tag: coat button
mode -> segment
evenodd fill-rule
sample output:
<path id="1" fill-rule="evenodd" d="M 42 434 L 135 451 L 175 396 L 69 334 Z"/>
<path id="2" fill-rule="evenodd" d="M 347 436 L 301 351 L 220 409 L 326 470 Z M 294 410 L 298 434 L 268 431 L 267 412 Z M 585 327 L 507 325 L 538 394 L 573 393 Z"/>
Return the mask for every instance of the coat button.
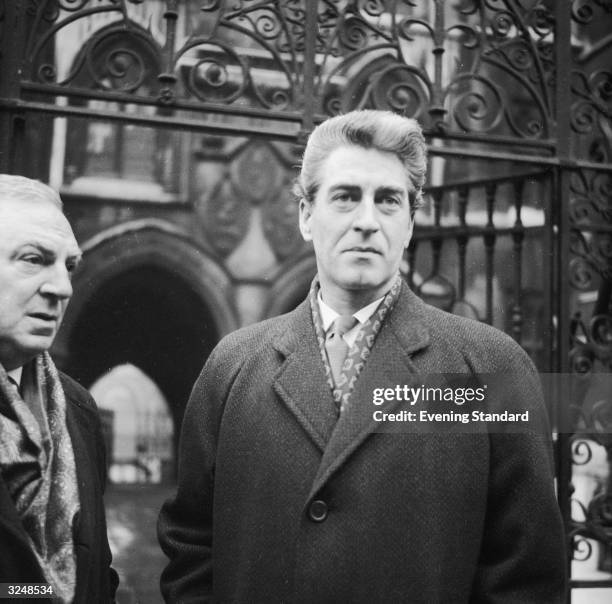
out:
<path id="1" fill-rule="evenodd" d="M 323 522 L 327 518 L 328 512 L 328 507 L 325 501 L 321 500 L 314 500 L 309 507 L 308 514 L 310 519 L 315 522 Z"/>

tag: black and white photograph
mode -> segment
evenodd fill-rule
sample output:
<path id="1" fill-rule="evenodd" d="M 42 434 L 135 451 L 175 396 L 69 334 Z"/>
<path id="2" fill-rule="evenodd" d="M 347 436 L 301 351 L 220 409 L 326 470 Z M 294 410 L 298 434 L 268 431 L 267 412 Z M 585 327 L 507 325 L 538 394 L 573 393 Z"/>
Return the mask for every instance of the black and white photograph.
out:
<path id="1" fill-rule="evenodd" d="M 68 604 L 609 604 L 612 600 L 612 0 L 0 0 L 0 599 Z"/>

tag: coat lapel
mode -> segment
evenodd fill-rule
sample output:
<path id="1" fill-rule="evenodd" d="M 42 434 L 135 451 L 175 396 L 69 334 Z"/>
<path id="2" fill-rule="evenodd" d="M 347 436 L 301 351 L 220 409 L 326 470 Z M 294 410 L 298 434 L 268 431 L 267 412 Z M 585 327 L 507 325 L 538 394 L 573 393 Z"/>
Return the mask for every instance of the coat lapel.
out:
<path id="1" fill-rule="evenodd" d="M 404 283 L 396 306 L 387 318 L 379 334 L 366 364 L 356 383 L 348 410 L 338 419 L 335 405 L 325 375 L 319 347 L 313 327 L 309 301 L 305 300 L 293 313 L 289 327 L 272 343 L 284 359 L 274 378 L 273 387 L 280 399 L 323 454 L 311 492 L 313 495 L 379 425 L 372 418 L 372 392 L 374 388 L 410 384 L 410 376 L 416 376 L 417 372 L 410 358 L 413 353 L 427 346 L 429 342 L 429 332 L 422 302 Z M 386 406 L 384 410 L 391 411 L 392 407 Z"/>
<path id="2" fill-rule="evenodd" d="M 417 379 L 417 372 L 410 358 L 413 353 L 426 347 L 429 342 L 429 332 L 423 311 L 423 302 L 403 283 L 401 292 L 395 307 L 387 318 L 376 339 L 374 346 L 362 372 L 358 378 L 347 409 L 338 420 L 327 446 L 311 491 L 312 497 L 329 478 L 366 439 L 380 425 L 373 420 L 372 414 L 375 408 L 372 402 L 373 390 L 377 388 L 393 387 L 397 385 L 411 384 L 411 379 Z M 385 411 L 393 411 L 393 405 L 385 405 Z M 402 402 L 396 402 L 395 407 L 399 406 Z"/>
<path id="3" fill-rule="evenodd" d="M 74 524 L 74 542 L 77 561 L 77 569 L 75 602 L 82 601 L 80 598 L 87 592 L 87 577 L 90 565 L 90 549 L 94 541 L 95 529 L 92 523 L 94 518 L 93 514 L 83 513 L 82 510 L 95 510 L 95 503 L 96 489 L 95 485 L 97 469 L 92 460 L 92 449 L 95 437 L 95 432 L 89 412 L 84 409 L 66 394 L 66 420 L 75 456 L 80 506 L 80 510 Z"/>
<path id="4" fill-rule="evenodd" d="M 294 312 L 292 326 L 274 341 L 273 346 L 284 356 L 284 361 L 275 376 L 273 388 L 282 401 L 320 450 L 324 450 L 337 421 L 337 413 L 330 389 L 327 383 L 319 347 L 313 325 L 309 301 L 305 300 Z"/>

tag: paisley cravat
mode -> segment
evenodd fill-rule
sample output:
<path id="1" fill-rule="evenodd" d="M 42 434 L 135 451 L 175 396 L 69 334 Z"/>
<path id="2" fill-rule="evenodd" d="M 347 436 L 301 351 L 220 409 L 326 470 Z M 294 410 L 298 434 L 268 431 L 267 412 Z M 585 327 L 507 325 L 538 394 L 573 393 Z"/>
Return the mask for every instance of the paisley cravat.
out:
<path id="1" fill-rule="evenodd" d="M 354 316 L 350 315 L 340 315 L 335 320 L 330 327 L 326 335 L 325 346 L 334 382 L 337 385 L 339 381 L 343 365 L 347 355 L 349 348 L 343 337 L 343 335 L 352 329 L 358 322 Z"/>

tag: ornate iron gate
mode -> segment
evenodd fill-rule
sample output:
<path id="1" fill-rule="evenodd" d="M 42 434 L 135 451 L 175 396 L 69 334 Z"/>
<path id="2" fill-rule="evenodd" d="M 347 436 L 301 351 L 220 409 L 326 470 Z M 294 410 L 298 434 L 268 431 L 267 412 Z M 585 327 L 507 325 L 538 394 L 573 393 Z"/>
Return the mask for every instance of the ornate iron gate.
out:
<path id="1" fill-rule="evenodd" d="M 507 330 L 529 350 L 541 371 L 556 374 L 550 394 L 550 409 L 556 436 L 559 496 L 574 560 L 595 560 L 597 568 L 588 580 L 574 571 L 573 588 L 612 587 L 612 482 L 610 478 L 612 396 L 607 379 L 612 364 L 612 70 L 612 3 L 608 0 L 466 0 L 462 1 L 360 0 L 148 0 L 1 0 L 0 5 L 1 48 L 0 111 L 0 170 L 51 178 L 57 140 L 68 141 L 59 170 L 61 185 L 87 173 L 87 147 L 79 147 L 79 140 L 88 136 L 84 120 L 113 125 L 114 156 L 103 166 L 121 180 L 125 165 L 130 142 L 127 127 L 156 128 L 155 144 L 167 150 L 173 132 L 201 133 L 213 147 L 223 137 L 246 137 L 271 143 L 300 144 L 315 124 L 329 114 L 360 107 L 388 108 L 419 119 L 427 131 L 431 156 L 430 209 L 420 219 L 406 262 L 407 277 L 423 297 L 449 310 L 491 322 Z M 600 455 L 605 460 L 586 501 L 579 501 L 573 485 Z M 159 184 L 168 193 L 176 186 L 176 170 L 165 175 L 160 167 Z M 52 123 L 57 116 L 70 119 L 67 134 Z M 290 245 L 283 261 L 292 263 Z"/>

